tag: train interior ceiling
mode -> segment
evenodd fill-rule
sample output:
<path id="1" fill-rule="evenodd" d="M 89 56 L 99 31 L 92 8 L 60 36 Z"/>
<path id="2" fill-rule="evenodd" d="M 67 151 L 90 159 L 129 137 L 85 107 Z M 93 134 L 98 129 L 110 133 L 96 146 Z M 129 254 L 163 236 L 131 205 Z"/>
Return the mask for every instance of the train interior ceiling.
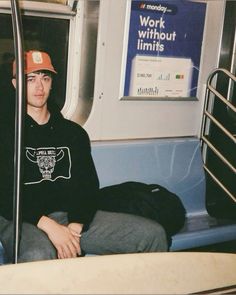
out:
<path id="1" fill-rule="evenodd" d="M 236 86 L 236 2 L 228 0 L 192 0 L 152 1 L 150 8 L 158 4 L 169 5 L 167 9 L 173 9 L 172 13 L 162 15 L 148 10 L 140 12 L 141 7 L 136 4 L 148 1 L 114 0 L 91 0 L 69 1 L 64 0 L 30 1 L 19 1 L 22 12 L 22 21 L 25 50 L 34 49 L 45 50 L 51 55 L 58 73 L 53 86 L 53 98 L 59 106 L 64 116 L 83 126 L 90 136 L 94 161 L 102 187 L 127 181 L 138 181 L 148 183 L 157 183 L 164 186 L 180 197 L 187 212 L 186 226 L 172 239 L 171 251 L 205 251 L 236 252 L 236 155 L 235 151 L 236 135 Z M 0 1 L 0 57 L 1 95 L 14 96 L 11 84 L 11 64 L 14 57 L 14 50 L 10 1 Z M 158 85 L 152 84 L 154 75 Z M 174 72 L 177 81 L 171 80 Z M 159 37 L 159 43 L 155 40 L 154 35 Z"/>

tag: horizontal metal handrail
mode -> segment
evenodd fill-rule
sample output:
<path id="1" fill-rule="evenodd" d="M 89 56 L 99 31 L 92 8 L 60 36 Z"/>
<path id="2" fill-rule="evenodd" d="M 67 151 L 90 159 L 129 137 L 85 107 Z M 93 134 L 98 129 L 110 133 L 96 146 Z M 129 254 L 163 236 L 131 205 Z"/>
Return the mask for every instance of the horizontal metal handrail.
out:
<path id="1" fill-rule="evenodd" d="M 221 187 L 234 202 L 236 202 L 236 198 L 222 183 L 209 169 L 206 165 L 203 165 L 204 168 L 207 172 L 217 184 Z"/>
<path id="2" fill-rule="evenodd" d="M 230 79 L 235 82 L 236 82 L 236 78 L 232 73 L 227 70 L 223 68 L 217 68 L 219 69 L 215 69 L 209 76 L 207 80 L 207 86 L 210 91 L 214 94 L 221 100 L 234 112 L 236 112 L 236 107 L 227 99 L 214 88 L 211 84 L 211 83 L 213 79 L 216 74 L 221 72 L 225 74 Z"/>
<path id="3" fill-rule="evenodd" d="M 212 122 L 214 122 L 214 124 L 218 126 L 236 145 L 236 139 L 233 134 L 226 129 L 219 121 L 215 119 L 216 118 L 212 116 L 209 112 L 205 111 L 206 116 L 209 117 Z"/>
<path id="4" fill-rule="evenodd" d="M 227 70 L 222 68 L 218 68 L 213 71 L 209 76 L 207 80 L 207 85 L 205 99 L 205 103 L 203 117 L 203 121 L 201 133 L 201 140 L 202 150 L 203 156 L 204 168 L 207 172 L 212 178 L 224 191 L 234 202 L 236 202 L 236 198 L 225 186 L 207 166 L 206 159 L 207 149 L 210 148 L 221 161 L 229 168 L 230 168 L 233 173 L 236 174 L 236 169 L 232 163 L 228 160 L 226 158 L 206 136 L 209 132 L 210 125 L 212 122 L 236 145 L 236 139 L 234 135 L 218 121 L 216 117 L 211 113 L 213 109 L 212 105 L 215 99 L 219 99 L 232 111 L 236 114 L 236 107 L 230 102 L 228 98 L 227 99 L 220 93 L 216 90 L 212 84 L 212 80 L 218 73 L 222 72 L 230 79 L 235 83 L 236 81 L 236 77 L 231 73 Z M 211 96 L 212 93 L 214 96 L 214 100 L 210 100 Z"/>
<path id="5" fill-rule="evenodd" d="M 224 97 L 223 95 L 222 95 L 216 90 L 211 86 L 209 84 L 208 89 L 214 94 L 222 101 L 234 112 L 236 112 L 236 107 L 234 107 L 234 105 L 225 98 Z"/>
<path id="6" fill-rule="evenodd" d="M 70 17 L 72 17 L 76 15 L 76 11 L 73 10 L 69 5 L 65 5 L 57 3 L 53 3 L 43 2 L 40 3 L 32 1 L 25 1 L 17 0 L 23 14 L 34 13 L 38 13 L 46 15 L 53 15 L 64 16 L 65 18 Z M 0 11 L 3 12 L 11 12 L 11 8 L 10 1 L 8 0 L 0 0 Z"/>
<path id="7" fill-rule="evenodd" d="M 231 79 L 236 82 L 236 78 L 231 72 L 226 69 L 222 68 L 218 68 L 214 70 L 213 70 L 208 77 L 207 81 L 207 85 L 209 86 L 211 82 L 215 75 L 216 74 L 220 72 L 223 72 L 225 74 Z"/>
<path id="8" fill-rule="evenodd" d="M 236 168 L 222 155 L 216 147 L 212 144 L 211 143 L 206 137 L 202 136 L 202 139 L 211 149 L 226 165 L 235 173 L 236 173 Z"/>

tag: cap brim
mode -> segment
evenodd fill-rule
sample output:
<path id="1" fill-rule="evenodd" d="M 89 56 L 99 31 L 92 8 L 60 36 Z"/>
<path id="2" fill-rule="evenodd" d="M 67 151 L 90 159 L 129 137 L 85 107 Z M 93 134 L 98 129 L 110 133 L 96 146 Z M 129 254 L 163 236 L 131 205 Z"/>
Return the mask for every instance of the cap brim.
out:
<path id="1" fill-rule="evenodd" d="M 51 68 L 47 68 L 43 67 L 42 68 L 38 67 L 40 68 L 35 69 L 37 68 L 28 69 L 27 72 L 25 69 L 25 74 L 29 74 L 34 72 L 41 71 L 42 70 L 51 72 L 57 74 L 57 72 L 55 70 Z"/>

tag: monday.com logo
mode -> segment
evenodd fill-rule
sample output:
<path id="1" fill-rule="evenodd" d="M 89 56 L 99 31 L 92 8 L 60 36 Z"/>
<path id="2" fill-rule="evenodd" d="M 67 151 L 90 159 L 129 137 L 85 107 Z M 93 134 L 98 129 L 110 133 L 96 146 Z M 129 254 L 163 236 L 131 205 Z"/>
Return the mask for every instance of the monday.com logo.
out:
<path id="1" fill-rule="evenodd" d="M 142 2 L 144 1 L 135 4 L 139 4 L 138 5 L 137 9 L 141 10 L 145 10 L 149 11 L 156 12 L 164 14 L 164 13 L 169 14 L 176 14 L 177 10 L 177 8 L 176 6 L 164 3 L 159 3 L 148 1 Z"/>

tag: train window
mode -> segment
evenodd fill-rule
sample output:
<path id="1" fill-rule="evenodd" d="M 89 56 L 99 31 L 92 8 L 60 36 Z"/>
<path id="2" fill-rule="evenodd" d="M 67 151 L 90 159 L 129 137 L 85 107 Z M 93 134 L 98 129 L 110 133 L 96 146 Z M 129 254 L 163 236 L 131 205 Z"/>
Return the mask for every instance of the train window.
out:
<path id="1" fill-rule="evenodd" d="M 85 123 L 90 113 L 93 102 L 93 97 L 97 35 L 99 7 L 99 0 L 85 1 L 47 0 L 49 1 L 35 0 L 31 1 L 25 0 L 19 2 L 22 9 L 22 19 L 25 50 L 34 49 L 44 50 L 50 54 L 54 64 L 59 74 L 54 80 L 52 94 L 65 117 L 73 120 L 81 124 Z M 0 69 L 5 73 L 0 80 L 1 94 L 6 95 L 13 95 L 14 90 L 11 84 L 11 64 L 14 57 L 14 51 L 12 27 L 10 5 L 10 1 L 0 1 L 0 27 L 2 28 L 0 32 Z"/>
<path id="2" fill-rule="evenodd" d="M 55 79 L 52 94 L 60 108 L 62 108 L 65 102 L 66 90 L 67 62 L 69 26 L 69 20 L 65 19 L 47 18 L 35 16 L 29 16 L 23 15 L 22 17 L 24 41 L 24 46 L 25 50 L 34 49 L 44 50 L 50 54 L 54 64 L 59 74 Z M 0 14 L 0 27 L 2 28 L 0 32 L 0 71 L 1 75 L 0 84 L 2 94 L 7 95 L 11 95 L 13 90 L 11 83 L 11 64 L 14 57 L 14 50 L 12 30 L 11 15 L 9 14 Z"/>

